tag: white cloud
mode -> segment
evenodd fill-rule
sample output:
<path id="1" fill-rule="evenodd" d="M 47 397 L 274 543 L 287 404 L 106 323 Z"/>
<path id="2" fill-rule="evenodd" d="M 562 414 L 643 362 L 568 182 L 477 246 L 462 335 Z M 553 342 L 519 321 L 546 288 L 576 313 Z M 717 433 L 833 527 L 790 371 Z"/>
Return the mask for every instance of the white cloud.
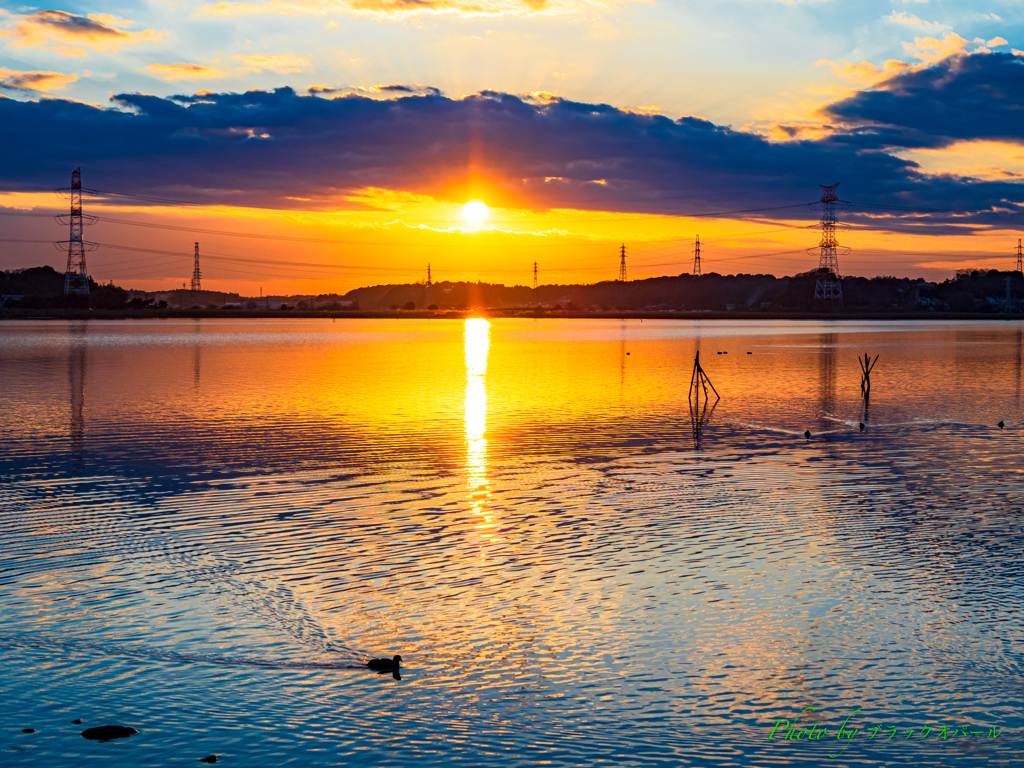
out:
<path id="1" fill-rule="evenodd" d="M 923 20 L 912 14 L 893 11 L 890 15 L 886 17 L 890 22 L 919 28 L 926 31 L 940 32 L 952 29 L 947 25 L 937 22 L 931 22 Z"/>

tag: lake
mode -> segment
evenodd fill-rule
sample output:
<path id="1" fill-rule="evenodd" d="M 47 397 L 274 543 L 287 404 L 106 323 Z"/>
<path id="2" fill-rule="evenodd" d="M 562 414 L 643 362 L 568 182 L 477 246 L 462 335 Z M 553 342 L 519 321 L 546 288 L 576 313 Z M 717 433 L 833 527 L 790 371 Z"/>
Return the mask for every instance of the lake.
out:
<path id="1" fill-rule="evenodd" d="M 257 320 L 11 321 L 0 323 L 0 760 L 3 766 L 193 765 L 210 753 L 227 766 L 648 766 L 919 766 L 1014 765 L 1024 759 L 1024 567 L 1024 430 L 1021 405 L 1021 322 L 473 320 Z M 720 401 L 690 408 L 688 394 L 696 351 Z M 80 736 L 85 727 L 127 725 L 140 733 L 103 743 Z M 402 655 L 401 679 L 359 668 L 368 657 Z M 859 357 L 878 355 L 868 406 L 861 397 Z"/>

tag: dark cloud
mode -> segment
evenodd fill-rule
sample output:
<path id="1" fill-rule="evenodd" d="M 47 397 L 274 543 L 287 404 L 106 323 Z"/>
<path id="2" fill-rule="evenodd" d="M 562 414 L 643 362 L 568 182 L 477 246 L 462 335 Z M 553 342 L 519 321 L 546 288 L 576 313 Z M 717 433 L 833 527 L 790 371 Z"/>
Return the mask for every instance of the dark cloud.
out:
<path id="1" fill-rule="evenodd" d="M 337 94 L 370 95 L 378 93 L 388 96 L 401 95 L 426 95 L 439 96 L 444 95 L 440 89 L 430 86 L 403 84 L 387 84 L 368 87 L 350 88 L 337 87 L 317 84 L 307 87 L 306 91 L 311 94 L 323 96 Z M 180 100 L 181 97 L 171 97 Z"/>
<path id="2" fill-rule="evenodd" d="M 104 14 L 94 14 L 87 17 L 56 10 L 43 10 L 27 15 L 15 16 L 18 20 L 13 28 L 0 30 L 0 37 L 12 38 L 9 47 L 41 47 L 53 42 L 69 43 L 74 45 L 50 47 L 51 51 L 70 56 L 85 55 L 85 51 L 76 46 L 83 45 L 100 51 L 114 51 L 124 45 L 162 39 L 166 33 L 158 33 L 151 29 L 140 32 L 131 32 L 118 28 L 132 23 Z"/>
<path id="3" fill-rule="evenodd" d="M 435 87 L 428 86 L 397 84 L 388 84 L 386 85 L 377 86 L 376 90 L 386 93 L 391 93 L 415 95 L 425 95 L 442 96 L 441 90 Z"/>
<path id="4" fill-rule="evenodd" d="M 54 10 L 43 10 L 26 17 L 26 20 L 41 26 L 48 27 L 69 37 L 80 37 L 89 39 L 102 38 L 129 38 L 132 34 L 88 18 Z"/>
<path id="5" fill-rule="evenodd" d="M 846 140 L 861 147 L 894 148 L 943 147 L 960 140 L 998 140 L 1024 142 L 1024 60 L 1014 55 L 1001 53 L 983 53 L 950 57 L 929 67 L 899 74 L 870 89 L 831 105 L 824 111 L 827 117 L 846 128 Z"/>
<path id="6" fill-rule="evenodd" d="M 554 98 L 539 102 L 491 91 L 456 100 L 433 94 L 381 99 L 351 95 L 327 99 L 283 89 L 242 93 L 210 93 L 164 98 L 139 93 L 114 96 L 117 110 L 57 99 L 24 102 L 0 97 L 0 136 L 11 151 L 0 166 L 0 182 L 7 188 L 62 184 L 73 167 L 82 166 L 85 185 L 119 192 L 194 199 L 198 202 L 291 207 L 297 197 L 335 206 L 340 195 L 369 186 L 428 194 L 459 201 L 482 194 L 490 203 L 673 214 L 757 208 L 817 199 L 819 183 L 841 182 L 840 191 L 845 198 L 870 204 L 966 211 L 970 216 L 941 214 L 933 222 L 1019 223 L 1018 203 L 1024 202 L 1024 187 L 1010 182 L 987 182 L 921 174 L 913 163 L 858 144 L 856 132 L 817 141 L 771 142 L 762 137 L 689 116 L 678 120 Z M 784 217 L 815 214 L 799 210 L 763 214 Z"/>
<path id="7" fill-rule="evenodd" d="M 49 71 L 41 71 L 21 72 L 0 68 L 0 89 L 26 93 L 33 91 L 44 91 L 63 88 L 69 83 L 76 81 L 79 77 L 75 74 L 67 74 Z"/>

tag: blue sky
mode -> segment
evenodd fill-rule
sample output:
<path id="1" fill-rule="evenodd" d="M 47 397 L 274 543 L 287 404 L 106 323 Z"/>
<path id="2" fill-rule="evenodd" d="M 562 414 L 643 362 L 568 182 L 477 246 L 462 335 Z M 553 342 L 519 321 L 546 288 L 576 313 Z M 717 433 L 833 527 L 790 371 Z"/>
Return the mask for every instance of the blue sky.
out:
<path id="1" fill-rule="evenodd" d="M 6 5 L 0 18 L 0 135 L 11 150 L 0 172 L 9 207 L 42 206 L 30 194 L 64 183 L 70 167 L 82 164 L 87 186 L 199 202 L 229 218 L 244 210 L 346 212 L 345 226 L 371 226 L 352 218 L 360 210 L 435 217 L 475 196 L 517 221 L 528 215 L 650 215 L 653 221 L 616 230 L 579 226 L 580 237 L 667 242 L 697 228 L 687 215 L 812 201 L 819 183 L 842 181 L 841 191 L 863 207 L 849 210 L 853 247 L 892 255 L 847 264 L 869 274 L 890 258 L 892 272 L 940 274 L 966 264 L 992 265 L 1023 221 L 1024 135 L 1018 116 L 1024 82 L 1021 2 L 945 2 L 623 2 L 483 0 L 270 0 L 265 2 L 78 4 L 39 7 Z M 729 216 L 716 223 L 726 235 L 761 221 L 813 223 L 812 211 Z M 549 220 L 546 228 L 494 234 L 565 235 Z M 766 252 L 793 243 L 781 236 L 756 242 Z M 766 260 L 761 271 L 796 272 L 787 262 Z M 731 271 L 727 257 L 741 245 L 723 245 L 722 271 Z M 0 262 L 30 257 L 20 245 Z M 868 206 L 890 206 L 884 216 Z"/>
<path id="2" fill-rule="evenodd" d="M 883 65 L 888 59 L 914 63 L 945 49 L 914 43 L 929 37 L 971 50 L 1000 37 L 1009 43 L 994 50 L 1024 47 L 1021 4 L 948 2 L 781 2 L 774 0 L 699 2 L 543 3 L 531 5 L 510 0 L 443 0 L 425 5 L 436 10 L 415 10 L 420 4 L 380 0 L 273 2 L 73 4 L 40 7 L 4 5 L 7 43 L 0 51 L 0 66 L 16 72 L 49 71 L 78 76 L 76 81 L 50 92 L 103 104 L 112 93 L 139 92 L 167 95 L 205 88 L 232 91 L 288 85 L 300 91 L 313 83 L 346 88 L 370 87 L 384 83 L 423 83 L 456 97 L 486 89 L 517 93 L 545 90 L 570 99 L 629 108 L 656 108 L 671 116 L 694 115 L 737 128 L 798 114 L 800 103 L 823 101 L 823 89 L 855 87 L 867 83 L 836 74 L 827 62 Z M 48 10 L 92 18 L 118 36 L 75 34 L 36 22 L 32 14 Z M 473 14 L 474 7 L 494 15 Z"/>

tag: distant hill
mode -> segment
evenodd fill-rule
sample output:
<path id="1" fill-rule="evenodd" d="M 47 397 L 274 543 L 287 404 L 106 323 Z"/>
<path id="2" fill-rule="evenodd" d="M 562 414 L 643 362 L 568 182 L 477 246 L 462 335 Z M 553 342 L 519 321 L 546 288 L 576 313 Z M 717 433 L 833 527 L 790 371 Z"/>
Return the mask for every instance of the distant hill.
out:
<path id="1" fill-rule="evenodd" d="M 688 274 L 622 282 L 606 281 L 593 284 L 540 285 L 535 291 L 531 287 L 469 282 L 441 282 L 428 286 L 421 284 L 381 285 L 356 289 L 343 296 L 365 310 L 404 308 L 411 302 L 418 310 L 436 305 L 440 309 L 529 307 L 537 305 L 582 310 L 661 309 L 726 311 L 740 309 L 783 311 L 813 311 L 816 271 L 785 277 L 760 274 L 723 275 L 712 273 L 697 277 Z M 887 277 L 844 277 L 842 282 L 845 311 L 936 308 L 960 311 L 1001 311 L 1005 305 L 1006 277 L 1010 277 L 1015 309 L 1024 293 L 1024 278 L 1018 273 L 977 271 L 937 284 L 918 279 Z"/>
<path id="2" fill-rule="evenodd" d="M 7 297 L 2 303 L 5 307 L 18 308 L 46 308 L 50 307 L 120 309 L 126 305 L 128 298 L 127 290 L 111 285 L 101 285 L 89 278 L 90 296 L 64 296 L 65 276 L 48 265 L 8 271 L 0 271 L 0 296 Z"/>
<path id="3" fill-rule="evenodd" d="M 316 296 L 315 308 L 334 311 L 353 309 L 368 311 L 414 308 L 419 309 L 520 308 L 541 307 L 583 311 L 642 310 L 807 312 L 815 310 L 814 291 L 819 274 L 814 271 L 787 277 L 759 274 L 723 275 L 712 273 L 698 277 L 687 274 L 628 281 L 605 281 L 592 284 L 549 284 L 533 289 L 528 286 L 446 281 L 427 286 L 421 283 L 381 285 L 357 288 L 340 297 L 336 294 Z M 1024 275 L 993 270 L 964 272 L 941 283 L 894 277 L 842 277 L 844 311 L 945 310 L 957 312 L 1020 312 L 1024 307 Z M 173 310 L 181 302 L 131 299 L 128 291 L 111 284 L 101 285 L 90 279 L 90 296 L 64 296 L 64 275 L 47 266 L 0 272 L 0 293 L 7 308 L 69 308 Z M 275 303 L 303 307 L 310 299 L 309 295 L 275 298 Z M 238 295 L 209 292 L 209 296 L 230 297 L 238 306 Z M 267 298 L 252 302 L 254 309 L 266 308 Z M 1007 280 L 1011 298 L 1007 305 Z"/>

